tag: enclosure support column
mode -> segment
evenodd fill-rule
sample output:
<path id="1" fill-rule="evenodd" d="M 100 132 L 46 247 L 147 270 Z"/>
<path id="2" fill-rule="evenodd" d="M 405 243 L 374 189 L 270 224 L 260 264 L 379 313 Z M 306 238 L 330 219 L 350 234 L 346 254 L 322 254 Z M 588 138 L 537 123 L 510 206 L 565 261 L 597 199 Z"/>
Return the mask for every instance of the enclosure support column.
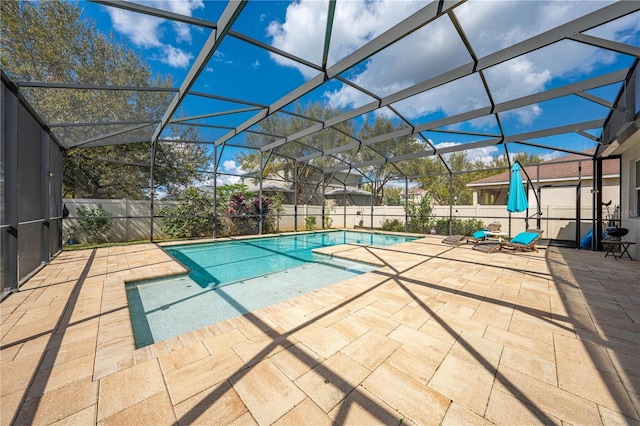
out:
<path id="1" fill-rule="evenodd" d="M 41 217 L 43 220 L 40 234 L 42 239 L 41 244 L 41 261 L 44 263 L 49 263 L 50 257 L 50 199 L 49 195 L 50 167 L 50 139 L 48 133 L 41 129 L 40 147 L 41 165 L 40 174 L 41 172 Z"/>
<path id="2" fill-rule="evenodd" d="M 536 212 L 537 218 L 536 223 L 537 227 L 536 229 L 540 230 L 541 228 L 541 216 L 542 216 L 540 200 L 541 191 L 540 178 L 540 166 L 538 163 L 537 168 L 536 193 L 537 204 L 537 208 Z"/>
<path id="3" fill-rule="evenodd" d="M 297 161 L 294 161 L 294 168 L 293 172 L 294 176 L 294 232 L 297 232 L 298 214 L 298 180 Z"/>
<path id="4" fill-rule="evenodd" d="M 597 251 L 602 250 L 602 244 L 601 242 L 603 229 L 602 228 L 602 172 L 602 159 L 598 158 L 593 160 L 593 205 L 594 213 L 592 216 L 594 219 L 592 237 L 592 250 Z"/>
<path id="5" fill-rule="evenodd" d="M 408 178 L 405 177 L 405 219 L 404 224 L 405 232 L 408 232 L 408 199 L 409 195 L 408 182 Z"/>
<path id="6" fill-rule="evenodd" d="M 259 198 L 258 202 L 259 206 L 259 223 L 258 232 L 261 236 L 263 232 L 263 210 L 262 197 L 263 175 L 263 166 L 264 168 L 263 159 L 263 151 L 260 151 L 260 158 L 259 181 Z"/>
<path id="7" fill-rule="evenodd" d="M 450 202 L 449 223 L 449 236 L 453 235 L 452 229 L 453 211 L 453 174 L 450 170 L 449 174 L 450 176 Z"/>
<path id="8" fill-rule="evenodd" d="M 18 248 L 18 172 L 17 168 L 18 160 L 18 95 L 3 84 L 1 89 L 2 93 L 0 100 L 2 108 L 0 113 L 4 116 L 0 127 L 2 143 L 0 149 L 3 149 L 4 185 L 4 215 L 1 222 L 2 233 L 0 236 L 3 249 L 1 253 L 4 269 L 3 280 L 0 284 L 2 297 L 9 292 L 17 290 L 18 274 L 17 252 Z"/>
<path id="9" fill-rule="evenodd" d="M 151 143 L 151 154 L 150 175 L 149 179 L 150 189 L 149 193 L 150 197 L 150 242 L 154 242 L 154 200 L 155 196 L 154 185 L 154 168 L 156 152 L 157 139 L 153 139 Z"/>
<path id="10" fill-rule="evenodd" d="M 343 227 L 346 228 L 347 217 L 347 213 L 346 209 L 347 205 L 347 190 L 346 183 L 344 183 L 344 188 L 343 207 Z"/>
<path id="11" fill-rule="evenodd" d="M 373 183 L 372 181 L 371 190 L 371 212 L 370 216 L 371 218 L 370 229 L 373 230 L 374 211 L 374 190 Z"/>
<path id="12" fill-rule="evenodd" d="M 322 216 L 321 220 L 322 222 L 321 229 L 325 231 L 325 213 L 326 215 L 325 208 L 325 202 L 326 204 L 325 195 L 326 186 L 325 183 L 325 176 L 323 172 L 322 179 Z"/>
<path id="13" fill-rule="evenodd" d="M 217 158 L 217 146 L 214 146 L 213 154 L 214 156 L 213 163 L 214 165 L 213 174 L 213 229 L 212 234 L 213 238 L 216 238 L 217 220 L 217 171 L 218 167 Z"/>
<path id="14" fill-rule="evenodd" d="M 576 189 L 576 231 L 575 238 L 576 248 L 580 248 L 581 230 L 581 183 L 582 161 L 578 161 L 578 183 Z"/>

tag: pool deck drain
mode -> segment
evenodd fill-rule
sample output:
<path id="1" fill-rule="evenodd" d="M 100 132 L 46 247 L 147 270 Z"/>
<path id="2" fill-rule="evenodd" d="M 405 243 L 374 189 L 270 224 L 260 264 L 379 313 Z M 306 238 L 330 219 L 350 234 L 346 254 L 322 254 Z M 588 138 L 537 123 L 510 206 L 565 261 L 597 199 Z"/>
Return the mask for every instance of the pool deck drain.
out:
<path id="1" fill-rule="evenodd" d="M 452 247 L 441 244 L 441 237 L 429 237 L 391 247 L 331 247 L 327 252 L 361 261 L 386 264 L 382 269 L 134 351 L 123 280 L 138 280 L 183 273 L 184 269 L 153 244 L 64 252 L 1 304 L 1 424 L 51 424 L 61 420 L 68 424 L 127 424 L 141 421 L 150 424 L 295 424 L 301 422 L 351 424 L 391 423 L 426 424 L 530 424 L 566 422 L 572 424 L 634 424 L 640 422 L 640 324 L 640 262 L 604 258 L 604 254 L 549 246 L 538 253 L 479 253 L 467 245 Z"/>

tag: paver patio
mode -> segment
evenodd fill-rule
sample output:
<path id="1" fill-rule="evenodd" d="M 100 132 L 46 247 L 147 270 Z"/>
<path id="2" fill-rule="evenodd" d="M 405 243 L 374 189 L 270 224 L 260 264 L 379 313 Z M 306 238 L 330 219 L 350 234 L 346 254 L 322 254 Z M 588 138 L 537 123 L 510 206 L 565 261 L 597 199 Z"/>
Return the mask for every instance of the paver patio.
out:
<path id="1" fill-rule="evenodd" d="M 2 319 L 0 349 L 1 424 L 278 424 L 562 424 L 585 425 L 640 424 L 640 262 L 605 258 L 604 253 L 543 246 L 539 253 L 480 253 L 467 245 L 452 247 L 440 243 L 442 237 L 430 236 L 391 247 L 338 246 L 321 249 L 324 253 L 385 265 L 380 269 L 245 315 L 135 350 L 123 282 L 182 273 L 186 270 L 154 244 L 147 244 L 63 252 L 0 305 Z"/>

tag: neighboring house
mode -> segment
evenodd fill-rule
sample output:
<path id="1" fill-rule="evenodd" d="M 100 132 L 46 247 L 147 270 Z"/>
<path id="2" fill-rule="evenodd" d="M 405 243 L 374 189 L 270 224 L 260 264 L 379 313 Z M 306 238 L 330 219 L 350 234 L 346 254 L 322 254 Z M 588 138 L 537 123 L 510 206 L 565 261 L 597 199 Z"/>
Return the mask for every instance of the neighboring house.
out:
<path id="1" fill-rule="evenodd" d="M 359 172 L 353 171 L 339 171 L 334 174 L 332 180 L 326 183 L 325 194 L 331 195 L 333 190 L 344 191 L 345 185 L 349 190 L 361 191 L 364 178 Z M 262 191 L 265 196 L 269 196 L 278 193 L 284 194 L 284 204 L 294 204 L 295 194 L 293 181 L 284 181 L 278 178 L 271 176 L 266 176 L 262 182 Z M 318 205 L 322 205 L 322 183 L 317 179 L 309 179 L 298 193 L 298 204 Z M 243 182 L 248 185 L 249 190 L 257 193 L 260 187 L 259 179 L 253 178 L 243 178 Z M 371 195 L 367 193 L 369 200 Z M 338 193 L 333 193 L 334 196 Z"/>
<path id="2" fill-rule="evenodd" d="M 583 156 L 571 154 L 536 165 L 532 165 L 524 167 L 534 187 L 529 186 L 530 195 L 529 200 L 530 207 L 535 205 L 535 198 L 533 192 L 538 185 L 540 186 L 540 200 L 541 206 L 568 207 L 575 207 L 577 200 L 577 184 L 581 184 L 581 207 L 585 208 L 591 205 L 593 182 L 593 161 Z M 509 187 L 510 172 L 508 171 L 472 182 L 466 185 L 473 189 L 473 205 L 506 205 Z M 614 206 L 620 206 L 620 167 L 617 159 L 603 161 L 603 179 L 602 198 L 603 202 L 612 201 L 610 208 L 613 214 Z M 522 172 L 523 182 L 526 182 L 526 176 Z M 584 160 L 579 163 L 575 160 Z"/>
<path id="3" fill-rule="evenodd" d="M 407 197 L 407 193 L 403 190 L 400 195 L 403 200 L 407 199 L 408 197 L 408 202 L 410 202 L 416 204 L 420 204 L 423 198 L 426 194 L 426 190 L 416 187 L 417 188 L 413 188 L 408 191 L 408 195 Z"/>

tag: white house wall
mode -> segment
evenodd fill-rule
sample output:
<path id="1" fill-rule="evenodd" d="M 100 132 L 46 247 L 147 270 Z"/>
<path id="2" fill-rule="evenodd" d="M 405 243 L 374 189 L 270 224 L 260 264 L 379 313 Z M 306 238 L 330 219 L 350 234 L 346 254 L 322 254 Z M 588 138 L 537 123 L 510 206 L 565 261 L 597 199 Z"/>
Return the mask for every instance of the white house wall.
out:
<path id="1" fill-rule="evenodd" d="M 639 243 L 630 247 L 629 251 L 634 260 L 640 259 L 640 249 L 638 246 L 640 243 L 640 212 L 636 211 L 635 196 L 635 163 L 640 160 L 640 144 L 637 143 L 622 154 L 621 169 L 621 174 L 624 178 L 622 180 L 622 192 L 621 207 L 622 213 L 621 217 L 622 221 L 622 227 L 629 229 L 629 234 L 624 238 L 629 241 L 633 241 Z"/>

